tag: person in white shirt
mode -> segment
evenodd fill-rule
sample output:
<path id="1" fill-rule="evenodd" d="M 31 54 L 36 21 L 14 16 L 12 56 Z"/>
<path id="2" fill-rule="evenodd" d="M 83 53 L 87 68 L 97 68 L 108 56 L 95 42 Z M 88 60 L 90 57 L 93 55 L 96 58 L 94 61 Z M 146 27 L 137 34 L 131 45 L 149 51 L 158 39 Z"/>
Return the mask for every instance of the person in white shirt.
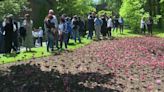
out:
<path id="1" fill-rule="evenodd" d="M 38 39 L 39 35 L 39 34 L 38 30 L 34 28 L 33 32 L 32 30 L 33 40 L 33 45 L 36 46 L 36 43 Z"/>
<path id="2" fill-rule="evenodd" d="M 110 16 L 107 22 L 107 27 L 108 33 L 107 33 L 110 38 L 112 35 L 111 31 L 112 31 L 113 24 L 112 19 L 112 17 Z"/>
<path id="3" fill-rule="evenodd" d="M 146 29 L 146 24 L 144 16 L 141 20 L 140 25 L 142 35 L 144 33 L 145 35 Z"/>
<path id="4" fill-rule="evenodd" d="M 39 27 L 38 33 L 38 37 L 41 48 L 42 47 L 43 39 L 43 31 L 42 27 Z"/>

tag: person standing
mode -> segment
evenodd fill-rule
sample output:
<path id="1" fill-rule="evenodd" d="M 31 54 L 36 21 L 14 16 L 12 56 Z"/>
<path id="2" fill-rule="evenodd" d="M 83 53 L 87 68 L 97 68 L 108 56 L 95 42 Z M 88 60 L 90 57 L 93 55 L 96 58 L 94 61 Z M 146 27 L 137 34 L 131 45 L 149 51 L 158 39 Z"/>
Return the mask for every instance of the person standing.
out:
<path id="1" fill-rule="evenodd" d="M 114 26 L 113 27 L 113 31 L 117 30 L 116 31 L 117 33 L 119 24 L 117 16 L 114 16 L 113 24 Z"/>
<path id="2" fill-rule="evenodd" d="M 146 24 L 144 16 L 141 20 L 140 25 L 141 30 L 141 34 L 144 34 L 145 36 L 146 30 Z"/>
<path id="3" fill-rule="evenodd" d="M 34 28 L 32 32 L 33 40 L 33 45 L 36 46 L 36 41 L 38 43 L 39 34 L 37 33 L 39 33 L 38 30 L 39 29 Z"/>
<path id="4" fill-rule="evenodd" d="M 119 22 L 120 30 L 120 34 L 123 34 L 124 26 L 124 21 L 122 17 L 121 16 L 118 20 Z"/>
<path id="5" fill-rule="evenodd" d="M 47 32 L 46 31 L 47 35 L 47 51 L 48 53 L 50 48 L 52 52 L 53 50 L 54 52 L 54 31 L 53 31 L 55 27 L 54 25 L 55 24 L 50 21 L 54 18 L 53 17 L 52 14 L 48 14 L 48 15 L 45 19 L 44 21 Z"/>
<path id="6" fill-rule="evenodd" d="M 59 30 L 60 46 L 60 49 L 62 49 L 63 43 L 64 41 L 65 45 L 66 50 L 67 48 L 67 46 L 68 42 L 67 44 L 68 34 L 68 30 L 66 30 L 67 28 L 66 29 L 66 24 L 64 19 L 61 19 L 60 21 L 59 28 L 58 26 Z"/>
<path id="7" fill-rule="evenodd" d="M 85 33 L 84 29 L 85 25 L 83 21 L 82 21 L 80 17 L 78 17 L 79 23 L 79 30 L 80 36 L 83 36 L 83 38 L 85 34 L 84 31 Z"/>
<path id="8" fill-rule="evenodd" d="M 53 10 L 51 8 L 49 11 L 49 15 L 50 13 L 52 15 L 52 19 L 50 21 L 52 25 L 53 23 L 54 27 L 53 26 L 54 34 L 54 38 L 55 44 L 57 49 L 59 49 L 58 44 L 58 39 L 59 41 L 58 37 L 59 39 L 58 26 L 58 21 L 56 16 Z M 65 15 L 63 15 L 62 18 L 65 18 Z"/>
<path id="9" fill-rule="evenodd" d="M 1 21 L 0 23 L 0 44 L 1 42 L 0 47 L 0 53 L 4 53 L 4 33 L 3 35 L 4 31 L 4 26 L 3 28 Z"/>
<path id="10" fill-rule="evenodd" d="M 75 42 L 75 44 L 78 37 L 79 43 L 81 43 L 81 40 L 79 30 L 79 22 L 77 16 L 78 15 L 75 15 L 72 20 L 73 29 L 73 33 Z"/>
<path id="11" fill-rule="evenodd" d="M 104 39 L 107 33 L 107 21 L 105 15 L 103 15 L 101 19 L 102 19 L 102 21 L 101 32 L 103 36 L 103 37 Z"/>
<path id="12" fill-rule="evenodd" d="M 13 21 L 14 27 L 13 25 L 14 29 L 13 36 L 12 35 L 13 38 L 12 43 L 13 43 L 12 47 L 14 51 L 18 54 L 21 52 L 19 50 L 20 46 L 18 40 L 19 37 L 18 32 L 18 23 L 15 21 Z"/>
<path id="13" fill-rule="evenodd" d="M 38 34 L 39 39 L 38 37 L 40 45 L 42 47 L 43 46 L 42 42 L 43 44 L 43 31 L 42 27 L 39 27 Z"/>
<path id="14" fill-rule="evenodd" d="M 92 39 L 93 35 L 94 25 L 94 18 L 91 12 L 88 16 L 88 29 L 89 31 L 87 39 L 90 39 L 88 38 Z"/>
<path id="15" fill-rule="evenodd" d="M 4 48 L 5 46 L 5 53 L 11 53 L 12 45 L 12 38 L 14 30 L 13 20 L 12 20 L 11 16 L 7 16 L 3 23 L 4 31 L 5 38 L 4 36 L 5 44 Z"/>
<path id="16" fill-rule="evenodd" d="M 73 31 L 72 27 L 71 20 L 68 16 L 66 19 L 66 30 L 68 31 L 68 35 L 67 44 L 69 43 L 69 39 L 70 39 L 72 35 L 72 29 Z"/>
<path id="17" fill-rule="evenodd" d="M 113 25 L 112 18 L 111 16 L 110 16 L 107 22 L 107 27 L 108 33 L 107 33 L 109 37 L 112 37 L 112 31 L 111 33 Z"/>
<path id="18" fill-rule="evenodd" d="M 152 29 L 153 25 L 153 21 L 152 17 L 149 17 L 147 21 L 147 25 L 148 33 L 151 35 L 153 35 Z"/>
<path id="19" fill-rule="evenodd" d="M 31 51 L 31 49 L 34 45 L 33 44 L 33 39 L 32 34 L 33 22 L 30 18 L 30 15 L 29 14 L 25 14 L 25 20 L 23 21 L 23 25 L 26 30 L 26 34 L 24 42 L 24 46 L 26 47 L 26 51 Z"/>
<path id="20" fill-rule="evenodd" d="M 98 41 L 99 40 L 100 40 L 101 29 L 102 23 L 102 21 L 97 15 L 94 21 L 95 31 L 95 33 Z"/>

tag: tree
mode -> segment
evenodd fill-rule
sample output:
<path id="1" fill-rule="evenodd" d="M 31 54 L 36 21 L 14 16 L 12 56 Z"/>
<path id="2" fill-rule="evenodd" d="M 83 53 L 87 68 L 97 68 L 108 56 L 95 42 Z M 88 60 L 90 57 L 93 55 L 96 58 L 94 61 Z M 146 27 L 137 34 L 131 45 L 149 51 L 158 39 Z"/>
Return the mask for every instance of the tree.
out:
<path id="1" fill-rule="evenodd" d="M 106 14 L 108 16 L 112 16 L 112 12 L 110 11 L 109 11 L 102 10 L 98 12 L 99 17 L 100 16 Z"/>
<path id="2" fill-rule="evenodd" d="M 113 12 L 113 14 L 117 15 L 118 14 L 121 7 L 122 3 L 123 0 L 99 0 L 98 6 L 99 5 L 103 5 L 104 4 L 108 6 L 104 8 L 106 9 L 104 10 L 109 10 Z M 99 9 L 98 8 L 98 10 L 99 10 Z M 100 8 L 100 10 L 101 10 L 101 9 Z"/>
<path id="3" fill-rule="evenodd" d="M 90 12 L 91 11 L 95 11 L 95 8 L 93 6 L 93 1 L 87 0 L 29 0 L 33 11 L 32 10 L 32 14 L 31 14 L 33 19 L 35 23 L 34 23 L 35 25 L 33 26 L 37 27 L 43 25 L 43 21 L 48 12 L 49 9 L 53 9 L 54 10 L 57 17 L 59 18 L 59 16 L 63 14 L 68 14 L 66 15 L 72 16 L 76 14 L 77 15 L 84 15 Z"/>
<path id="4" fill-rule="evenodd" d="M 9 13 L 12 14 L 16 15 L 17 14 L 20 12 L 21 12 L 22 8 L 23 10 L 24 5 L 28 4 L 27 3 L 27 0 L 3 0 L 5 1 L 0 1 L 0 19 L 2 19 L 4 15 Z"/>
<path id="5" fill-rule="evenodd" d="M 161 29 L 161 22 L 162 24 L 161 18 L 161 14 L 162 10 L 161 12 L 162 8 L 161 10 L 162 4 L 159 3 L 163 1 L 161 0 L 147 0 L 147 1 L 144 7 L 145 7 L 145 11 L 149 12 L 149 15 L 153 17 L 154 19 L 154 21 L 155 19 L 159 29 L 160 27 Z"/>
<path id="6" fill-rule="evenodd" d="M 123 0 L 123 3 L 120 10 L 120 14 L 125 20 L 128 25 L 130 25 L 130 26 L 133 30 L 137 30 L 139 29 L 141 17 L 145 16 L 149 16 L 148 15 L 147 11 L 146 13 L 143 7 L 145 5 L 146 1 L 147 0 Z"/>

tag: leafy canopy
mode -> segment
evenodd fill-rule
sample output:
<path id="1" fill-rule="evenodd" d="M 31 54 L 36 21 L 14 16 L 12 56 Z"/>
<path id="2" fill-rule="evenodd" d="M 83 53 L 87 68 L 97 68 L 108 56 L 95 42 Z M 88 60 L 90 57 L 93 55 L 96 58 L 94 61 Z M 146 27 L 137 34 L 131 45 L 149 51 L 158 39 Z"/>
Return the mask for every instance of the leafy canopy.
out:
<path id="1" fill-rule="evenodd" d="M 27 3 L 27 0 L 3 0 L 5 1 L 0 1 L 0 19 L 2 19 L 4 15 L 9 13 L 12 14 L 18 14 L 21 10 L 22 8 L 23 10 L 24 5 L 28 4 Z"/>

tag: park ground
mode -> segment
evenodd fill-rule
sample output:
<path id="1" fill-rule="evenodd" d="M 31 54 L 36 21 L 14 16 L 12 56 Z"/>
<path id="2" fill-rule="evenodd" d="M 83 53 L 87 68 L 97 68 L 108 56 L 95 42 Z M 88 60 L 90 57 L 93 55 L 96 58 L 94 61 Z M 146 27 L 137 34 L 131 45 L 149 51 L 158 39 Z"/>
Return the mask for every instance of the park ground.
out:
<path id="1" fill-rule="evenodd" d="M 153 37 L 140 35 L 134 33 L 126 29 L 125 34 L 113 33 L 114 39 L 112 40 L 93 41 L 83 38 L 83 44 L 78 44 L 70 45 L 68 50 L 61 52 L 47 53 L 44 47 L 34 49 L 34 52 L 27 53 L 23 52 L 19 56 L 9 55 L 1 55 L 0 76 L 0 89 L 3 92 L 10 92 L 11 90 L 14 92 L 164 92 L 164 35 L 161 30 L 155 32 Z M 36 58 L 40 56 L 42 58 Z M 18 57 L 21 60 L 17 60 Z"/>

